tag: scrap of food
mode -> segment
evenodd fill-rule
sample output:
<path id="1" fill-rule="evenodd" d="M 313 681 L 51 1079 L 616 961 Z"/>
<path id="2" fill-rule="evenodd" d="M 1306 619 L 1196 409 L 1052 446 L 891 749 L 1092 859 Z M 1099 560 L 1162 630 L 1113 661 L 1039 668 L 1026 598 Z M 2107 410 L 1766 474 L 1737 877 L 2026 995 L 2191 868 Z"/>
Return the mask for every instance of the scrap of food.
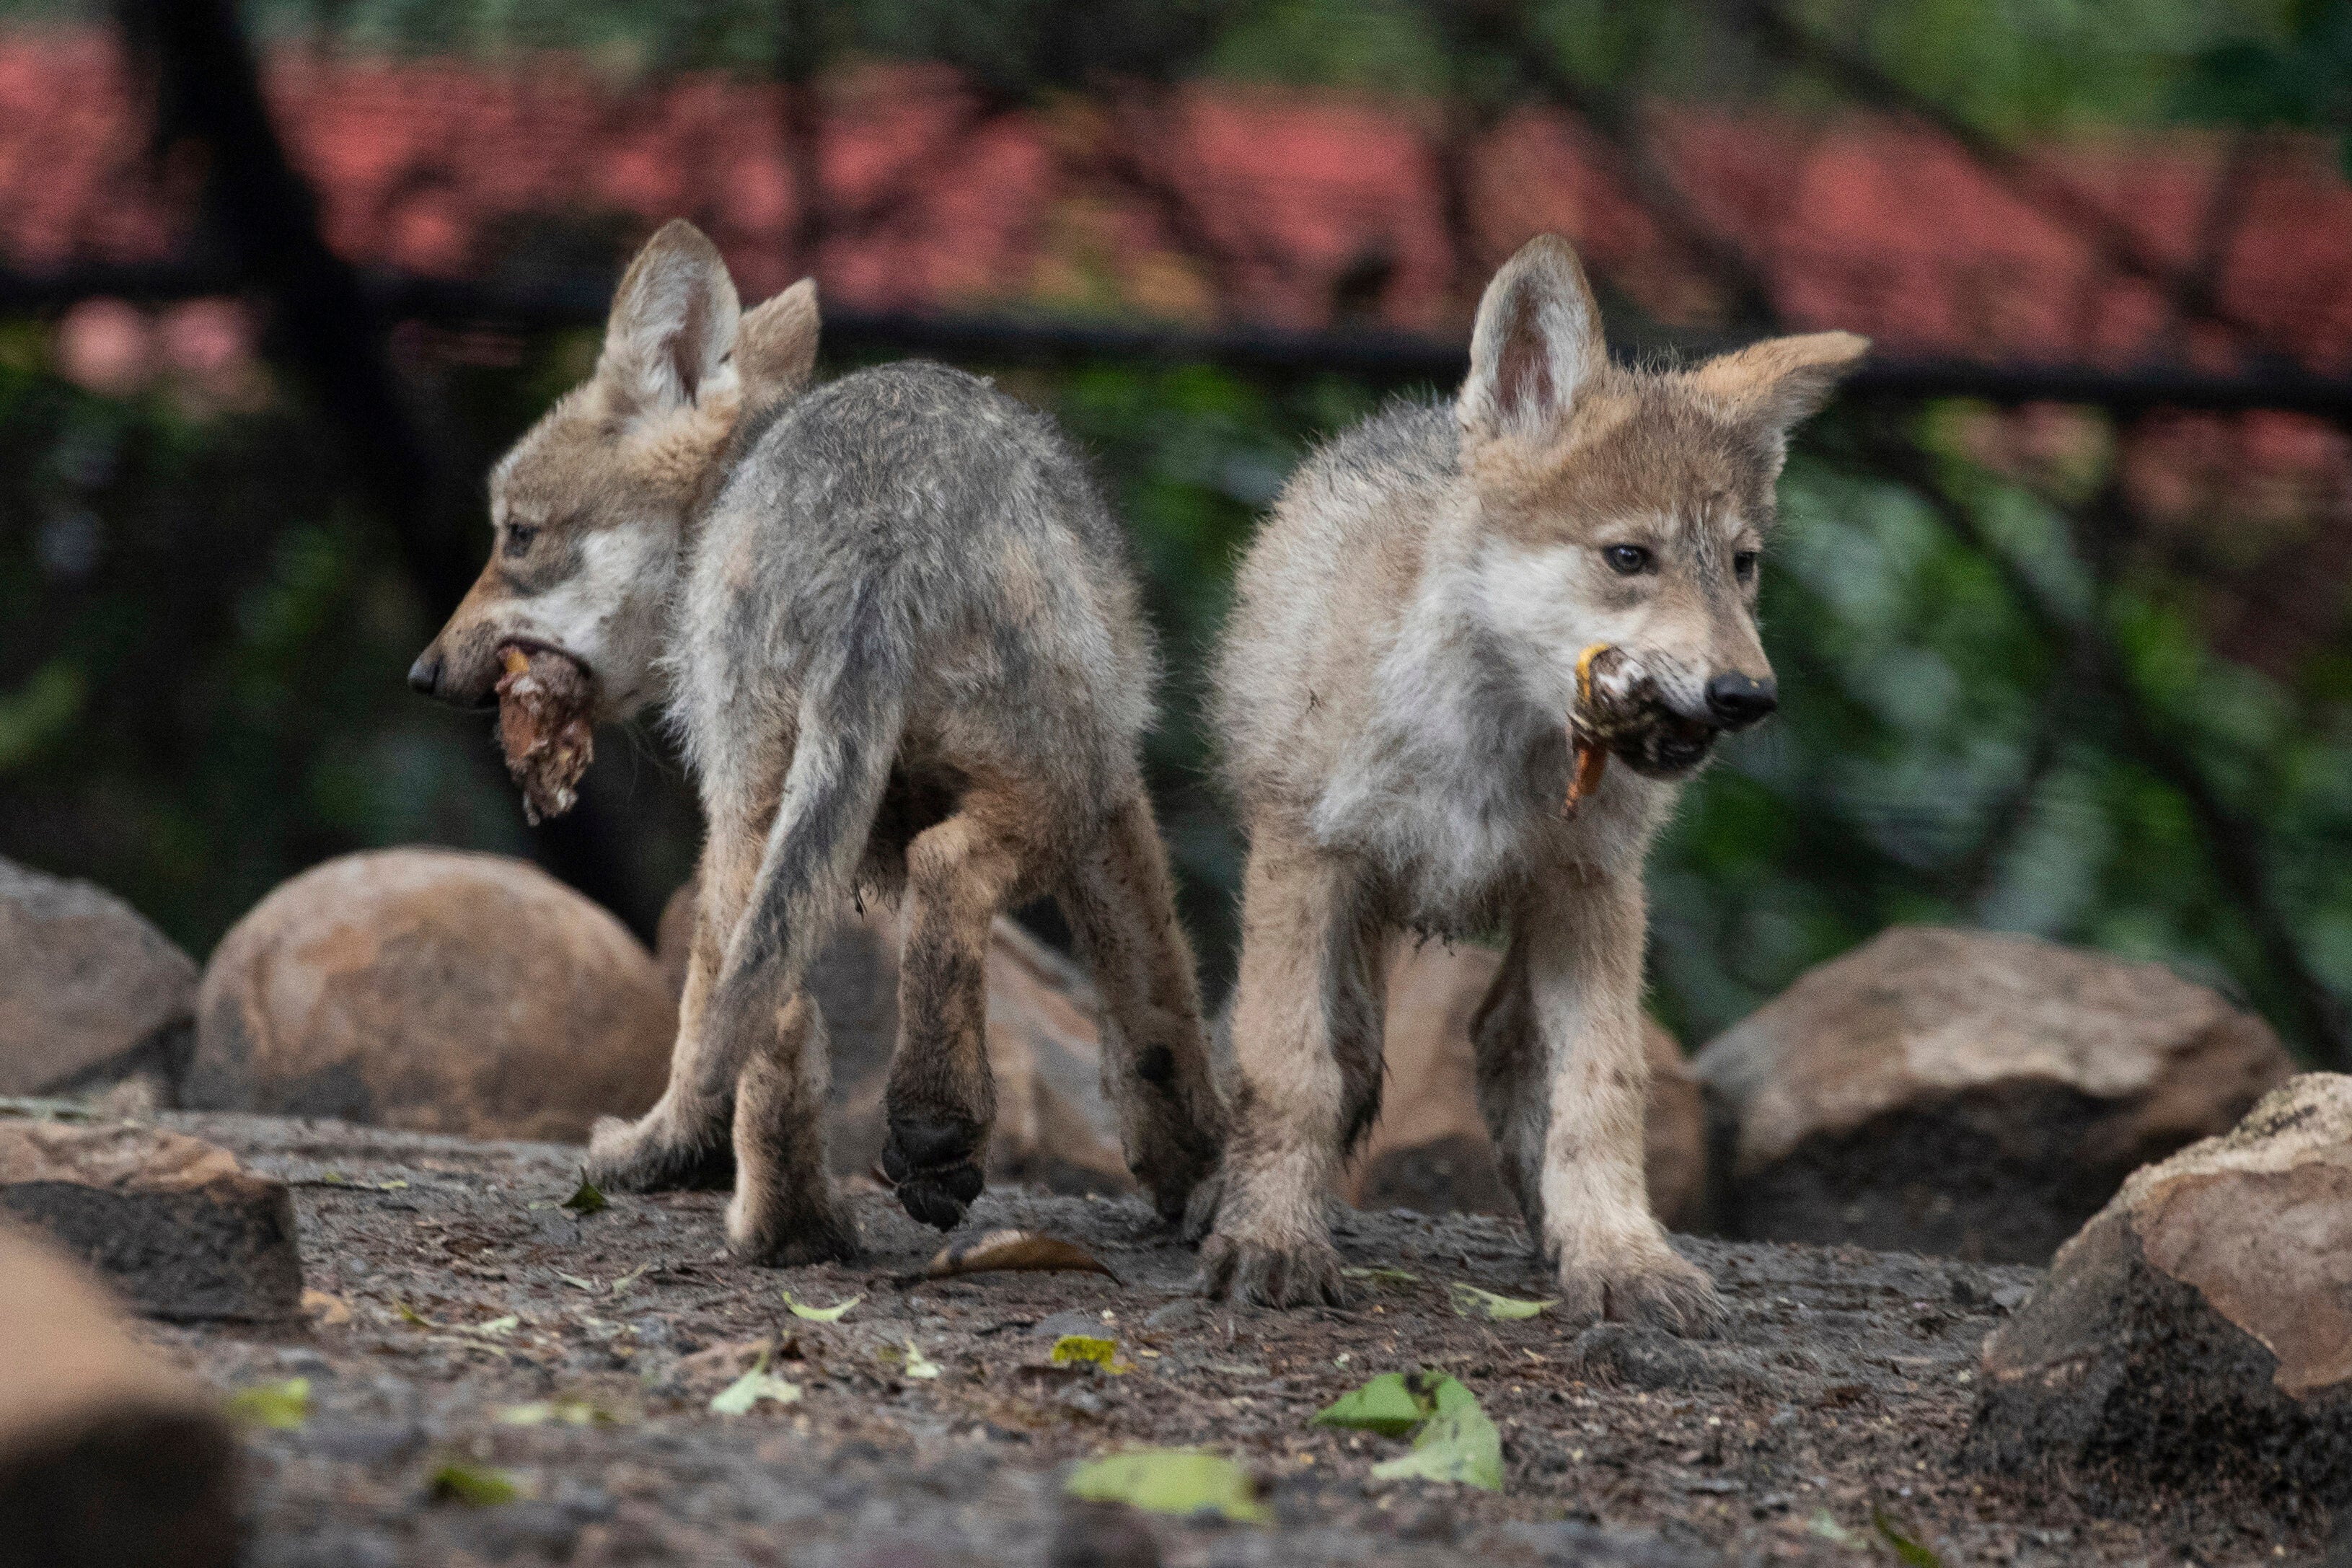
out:
<path id="1" fill-rule="evenodd" d="M 1577 701 L 1569 721 L 1572 764 L 1561 816 L 1573 818 L 1583 801 L 1599 788 L 1612 745 L 1646 721 L 1643 697 L 1648 682 L 1635 662 L 1622 647 L 1598 642 L 1582 650 L 1576 664 Z"/>
<path id="2" fill-rule="evenodd" d="M 496 688 L 499 709 L 499 735 L 510 774 L 522 791 L 526 820 L 532 825 L 566 813 L 577 803 L 576 785 L 593 759 L 593 680 L 578 661 L 548 649 L 527 650 L 511 645 L 501 650 L 505 671 Z"/>

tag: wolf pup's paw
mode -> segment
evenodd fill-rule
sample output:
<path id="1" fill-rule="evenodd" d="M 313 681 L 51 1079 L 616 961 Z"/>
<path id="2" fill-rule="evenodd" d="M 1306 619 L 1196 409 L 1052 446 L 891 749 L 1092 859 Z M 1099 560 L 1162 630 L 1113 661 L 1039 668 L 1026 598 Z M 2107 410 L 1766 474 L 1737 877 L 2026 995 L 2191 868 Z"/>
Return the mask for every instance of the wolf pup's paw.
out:
<path id="1" fill-rule="evenodd" d="M 739 1261 L 754 1265 L 786 1268 L 829 1262 L 853 1264 L 861 1258 L 860 1242 L 854 1224 L 828 1200 L 821 1204 L 746 1203 L 746 1194 L 739 1193 L 726 1213 L 727 1250 Z"/>
<path id="2" fill-rule="evenodd" d="M 1181 1237 L 1186 1245 L 1197 1247 L 1210 1236 L 1220 1215 L 1226 1177 L 1221 1166 L 1211 1171 L 1191 1194 L 1181 1222 Z"/>
<path id="3" fill-rule="evenodd" d="M 1721 1320 L 1725 1310 L 1709 1276 L 1672 1251 L 1663 1241 L 1614 1249 L 1613 1255 L 1591 1253 L 1564 1258 L 1559 1265 L 1561 1300 L 1558 1314 L 1564 1327 L 1580 1328 L 1603 1319 L 1651 1326 L 1689 1337 L 1708 1337 Z"/>
<path id="4" fill-rule="evenodd" d="M 1349 1300 L 1339 1254 L 1328 1242 L 1318 1239 L 1289 1247 L 1276 1247 L 1238 1240 L 1223 1233 L 1212 1235 L 1201 1247 L 1198 1293 L 1215 1299 L 1280 1308 L 1313 1305 L 1346 1306 Z"/>
<path id="5" fill-rule="evenodd" d="M 722 1189 L 733 1185 L 735 1161 L 721 1121 L 719 1136 L 705 1143 L 682 1141 L 650 1116 L 635 1122 L 611 1117 L 600 1118 L 592 1129 L 584 1168 L 587 1179 L 602 1190 L 636 1193 Z"/>
<path id="6" fill-rule="evenodd" d="M 979 1159 L 983 1141 L 982 1131 L 968 1122 L 893 1115 L 888 1118 L 888 1135 L 881 1158 L 882 1169 L 908 1215 L 944 1232 L 955 1228 L 986 1184 Z"/>

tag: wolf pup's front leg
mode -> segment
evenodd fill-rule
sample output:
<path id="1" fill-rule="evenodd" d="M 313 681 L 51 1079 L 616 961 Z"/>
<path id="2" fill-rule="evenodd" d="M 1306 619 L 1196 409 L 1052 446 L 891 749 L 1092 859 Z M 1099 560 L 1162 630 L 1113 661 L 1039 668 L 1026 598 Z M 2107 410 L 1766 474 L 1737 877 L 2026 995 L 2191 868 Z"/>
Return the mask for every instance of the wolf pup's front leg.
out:
<path id="1" fill-rule="evenodd" d="M 1644 911 L 1638 875 L 1560 867 L 1528 893 L 1515 921 L 1512 950 L 1475 1027 L 1481 1104 L 1507 1177 L 1520 1199 L 1531 1239 L 1559 1275 L 1563 1322 L 1573 1325 L 1606 1319 L 1646 1322 L 1688 1333 L 1705 1332 L 1721 1317 L 1721 1307 L 1708 1277 L 1673 1251 L 1650 1208 L 1645 1185 L 1643 1141 L 1648 1073 L 1641 1005 Z"/>
<path id="2" fill-rule="evenodd" d="M 1245 876 L 1242 963 L 1232 1021 L 1238 1084 L 1214 1228 L 1201 1248 L 1202 1286 L 1208 1294 L 1277 1306 L 1345 1301 L 1339 1258 L 1329 1239 L 1325 1206 L 1331 1179 L 1348 1147 L 1377 1117 L 1384 1002 L 1377 929 L 1365 919 L 1354 864 L 1262 829 L 1255 831 Z"/>

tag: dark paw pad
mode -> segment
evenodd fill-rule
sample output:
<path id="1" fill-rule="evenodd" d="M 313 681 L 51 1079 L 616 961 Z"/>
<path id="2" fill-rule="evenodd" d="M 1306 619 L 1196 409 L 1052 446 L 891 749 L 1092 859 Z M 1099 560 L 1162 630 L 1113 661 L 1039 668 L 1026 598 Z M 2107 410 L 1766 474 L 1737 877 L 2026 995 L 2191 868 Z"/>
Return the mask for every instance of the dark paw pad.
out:
<path id="1" fill-rule="evenodd" d="M 978 1161 L 982 1131 L 970 1123 L 892 1117 L 881 1163 L 885 1176 L 892 1183 L 901 1205 L 910 1216 L 941 1230 L 953 1229 L 985 1186 L 985 1177 Z"/>

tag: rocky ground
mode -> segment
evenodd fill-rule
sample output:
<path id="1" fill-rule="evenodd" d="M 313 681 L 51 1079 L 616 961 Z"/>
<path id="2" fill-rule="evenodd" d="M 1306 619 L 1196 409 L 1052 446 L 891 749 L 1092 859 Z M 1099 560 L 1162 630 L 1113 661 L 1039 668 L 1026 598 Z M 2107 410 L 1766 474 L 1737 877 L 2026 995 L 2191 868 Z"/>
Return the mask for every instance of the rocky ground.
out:
<path id="1" fill-rule="evenodd" d="M 1338 1231 L 1350 1264 L 1394 1273 L 1362 1278 L 1354 1309 L 1275 1313 L 1202 1303 L 1184 1294 L 1192 1255 L 1155 1227 L 1139 1202 L 992 1193 L 975 1208 L 973 1226 L 1022 1226 L 1082 1242 L 1119 1275 L 997 1274 L 903 1286 L 940 1244 L 877 1191 L 855 1199 L 870 1255 L 861 1267 L 777 1271 L 738 1267 L 719 1252 L 719 1195 L 619 1196 L 593 1215 L 556 1207 L 577 1184 L 572 1150 L 242 1116 L 164 1115 L 295 1186 L 310 1322 L 292 1329 L 146 1326 L 168 1353 L 224 1391 L 308 1379 L 309 1409 L 299 1426 L 248 1429 L 249 1559 L 257 1565 L 689 1563 L 824 1565 L 1146 1563 L 1626 1563 L 1930 1562 L 1896 1542 L 1914 1539 L 1944 1563 L 2240 1563 L 2308 1555 L 2317 1542 L 2276 1517 L 2229 1517 L 2164 1497 L 2109 1519 L 2085 1500 L 1976 1476 L 1958 1467 L 1983 1339 L 2028 1292 L 2040 1271 L 1807 1246 L 1684 1242 L 1723 1288 L 1731 1313 L 1720 1338 L 1693 1343 L 1612 1325 L 1566 1334 L 1547 1316 L 1500 1323 L 1455 1314 L 1450 1283 L 1540 1296 L 1515 1226 L 1482 1216 L 1354 1213 Z M 1465 1383 L 1503 1431 L 1507 1486 L 1499 1494 L 1369 1477 L 1402 1442 L 1310 1426 L 1315 1412 L 1378 1372 L 1441 1367 Z M 1257 1527 L 1070 1506 L 1059 1488 L 1071 1462 L 1135 1444 L 1210 1446 L 1244 1460 L 1260 1482 L 1273 1521 Z M 769 1346 L 801 1400 L 723 1416 L 709 1405 Z M 1130 1373 L 1048 1365 L 1058 1334 L 1113 1336 Z M 784 1290 L 806 1304 L 863 1298 L 839 1323 L 805 1322 L 786 1310 Z M 501 1476 L 520 1494 L 488 1504 L 448 1494 Z M 909 1340 L 940 1374 L 907 1375 Z"/>

